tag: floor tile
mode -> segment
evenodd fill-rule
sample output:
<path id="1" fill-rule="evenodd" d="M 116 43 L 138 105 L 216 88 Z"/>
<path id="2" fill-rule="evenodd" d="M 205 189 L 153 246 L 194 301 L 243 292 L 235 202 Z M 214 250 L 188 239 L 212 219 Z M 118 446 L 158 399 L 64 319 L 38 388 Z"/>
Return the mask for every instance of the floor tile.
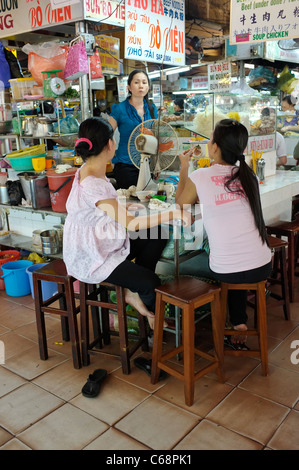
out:
<path id="1" fill-rule="evenodd" d="M 268 447 L 275 450 L 299 450 L 299 441 L 298 437 L 299 421 L 299 412 L 295 411 L 291 411 L 269 442 Z"/>
<path id="2" fill-rule="evenodd" d="M 269 361 L 275 365 L 299 373 L 299 368 L 298 364 L 292 362 L 292 354 L 299 358 L 299 354 L 294 350 L 299 348 L 291 348 L 292 343 L 299 340 L 299 327 L 297 327 L 285 340 L 281 342 L 279 346 L 272 352 L 270 353 L 269 357 Z"/>
<path id="3" fill-rule="evenodd" d="M 199 379 L 195 384 L 194 403 L 191 408 L 185 404 L 184 389 L 184 383 L 181 381 L 173 377 L 169 377 L 164 387 L 160 388 L 155 394 L 155 396 L 159 397 L 191 412 L 201 417 L 205 417 L 207 413 L 211 411 L 232 389 L 231 385 L 219 383 L 216 378 L 212 379 L 205 376 Z"/>
<path id="4" fill-rule="evenodd" d="M 80 394 L 71 401 L 73 405 L 85 411 L 91 415 L 111 425 L 112 425 L 123 417 L 149 396 L 147 392 L 131 385 L 116 378 L 108 375 L 102 383 L 101 389 L 99 395 L 94 399 L 87 398 Z"/>
<path id="5" fill-rule="evenodd" d="M 13 329 L 26 324 L 31 323 L 35 320 L 35 311 L 26 307 L 11 303 L 7 309 L 2 313 L 0 313 L 0 324 L 8 328 Z"/>
<path id="6" fill-rule="evenodd" d="M 13 390 L 26 383 L 27 383 L 24 379 L 0 366 L 0 397 L 5 395 Z"/>
<path id="7" fill-rule="evenodd" d="M 263 446 L 254 441 L 221 426 L 207 420 L 202 420 L 173 450 L 253 450 L 261 450 Z"/>
<path id="8" fill-rule="evenodd" d="M 0 413 L 2 426 L 10 432 L 16 434 L 20 432 L 55 409 L 63 404 L 63 401 L 38 387 L 31 384 L 26 384 L 5 396 L 0 399 Z"/>
<path id="9" fill-rule="evenodd" d="M 15 438 L 7 442 L 4 446 L 0 447 L 0 450 L 19 451 L 18 450 L 22 451 L 27 450 L 32 450 L 32 449 L 17 439 Z"/>
<path id="10" fill-rule="evenodd" d="M 24 352 L 25 353 L 18 354 L 7 360 L 4 367 L 13 372 L 14 372 L 28 380 L 31 380 L 57 365 L 67 360 L 67 357 L 61 354 L 59 354 L 49 349 L 49 358 L 46 360 L 40 360 L 38 346 L 36 346 Z"/>
<path id="11" fill-rule="evenodd" d="M 85 447 L 108 428 L 106 424 L 69 404 L 65 404 L 57 410 L 42 419 L 22 433 L 18 435 L 19 439 L 34 450 L 79 450 Z"/>
<path id="12" fill-rule="evenodd" d="M 198 417 L 188 412 L 155 397 L 151 397 L 142 403 L 116 424 L 116 428 L 143 443 L 150 448 L 156 450 L 161 450 L 172 449 L 181 438 L 191 430 L 198 422 Z"/>
<path id="13" fill-rule="evenodd" d="M 208 419 L 216 423 L 259 442 L 265 445 L 271 437 L 276 429 L 281 423 L 290 410 L 288 408 L 255 395 L 243 390 L 236 389 L 227 397 L 213 410 L 207 416 Z"/>
<path id="14" fill-rule="evenodd" d="M 13 333 L 15 332 L 10 332 L 1 336 L 1 341 L 3 341 L 5 348 L 5 361 L 6 361 L 11 357 L 15 355 L 25 351 L 33 347 L 34 346 L 34 342 L 20 335 Z"/>
<path id="15" fill-rule="evenodd" d="M 73 369 L 72 358 L 63 363 L 59 365 L 33 380 L 33 382 L 46 390 L 67 401 L 70 400 L 79 394 L 81 394 L 81 390 L 86 382 L 89 374 L 93 374 L 94 366 L 83 367 L 80 369 Z M 119 361 L 117 359 L 104 356 L 107 358 L 98 362 L 97 366 L 100 368 L 106 369 L 108 373 L 115 369 L 117 366 L 120 367 Z"/>
<path id="16" fill-rule="evenodd" d="M 119 450 L 117 451 L 126 450 L 147 450 L 149 448 L 133 439 L 129 436 L 124 434 L 116 429 L 111 428 L 102 434 L 87 446 L 83 450 Z"/>
<path id="17" fill-rule="evenodd" d="M 269 371 L 269 375 L 265 377 L 261 375 L 261 370 L 260 366 L 251 373 L 239 386 L 241 388 L 258 395 L 289 407 L 293 407 L 299 399 L 299 374 L 270 364 Z"/>
<path id="18" fill-rule="evenodd" d="M 11 439 L 12 439 L 13 435 L 1 427 L 0 428 L 0 449 L 1 447 L 1 446 Z"/>

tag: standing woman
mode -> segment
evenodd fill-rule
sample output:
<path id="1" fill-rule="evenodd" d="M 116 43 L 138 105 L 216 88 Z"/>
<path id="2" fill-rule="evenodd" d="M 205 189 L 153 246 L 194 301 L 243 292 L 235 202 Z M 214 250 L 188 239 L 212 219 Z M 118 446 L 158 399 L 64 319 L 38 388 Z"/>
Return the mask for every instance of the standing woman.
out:
<path id="1" fill-rule="evenodd" d="M 128 87 L 129 95 L 126 100 L 117 105 L 113 105 L 109 121 L 113 129 L 118 128 L 120 135 L 119 145 L 115 156 L 112 161 L 114 165 L 114 176 L 116 180 L 118 188 L 122 188 L 126 189 L 133 185 L 137 185 L 139 169 L 135 167 L 130 159 L 128 152 L 128 143 L 131 133 L 135 127 L 144 121 L 151 119 L 157 119 L 158 116 L 156 106 L 152 103 L 148 101 L 148 93 L 150 86 L 148 75 L 145 71 L 135 70 L 130 73 L 128 80 Z"/>
<path id="2" fill-rule="evenodd" d="M 176 201 L 181 208 L 186 204 L 194 204 L 198 198 L 201 204 L 203 221 L 209 240 L 210 250 L 209 262 L 214 278 L 220 281 L 236 284 L 259 282 L 267 279 L 272 269 L 271 260 L 271 252 L 268 245 L 266 229 L 263 218 L 259 190 L 259 185 L 256 176 L 246 163 L 243 153 L 247 145 L 248 135 L 246 127 L 232 119 L 224 119 L 217 124 L 208 144 L 209 156 L 214 159 L 215 164 L 209 167 L 196 170 L 188 177 L 189 160 L 192 155 L 192 150 L 185 151 L 180 156 L 181 166 L 179 182 L 176 194 Z M 247 326 L 246 302 L 247 292 L 242 290 L 230 290 L 228 294 L 228 306 L 230 319 L 233 329 L 240 331 L 240 335 L 231 337 L 232 346 L 236 349 L 248 349 L 245 343 Z"/>

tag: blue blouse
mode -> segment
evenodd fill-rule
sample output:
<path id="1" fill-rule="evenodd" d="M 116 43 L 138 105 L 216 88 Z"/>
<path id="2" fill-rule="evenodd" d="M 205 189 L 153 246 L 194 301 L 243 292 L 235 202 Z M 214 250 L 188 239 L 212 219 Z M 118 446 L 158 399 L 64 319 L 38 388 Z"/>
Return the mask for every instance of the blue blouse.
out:
<path id="1" fill-rule="evenodd" d="M 120 103 L 112 105 L 111 116 L 115 119 L 120 135 L 119 145 L 115 155 L 112 161 L 113 164 L 118 163 L 130 164 L 133 165 L 128 154 L 128 144 L 129 138 L 132 132 L 136 126 L 143 122 L 137 111 L 129 102 L 129 97 L 124 101 Z M 147 103 L 144 98 L 144 121 L 151 119 L 151 114 Z M 157 109 L 154 103 L 152 103 L 156 120 L 158 117 Z"/>

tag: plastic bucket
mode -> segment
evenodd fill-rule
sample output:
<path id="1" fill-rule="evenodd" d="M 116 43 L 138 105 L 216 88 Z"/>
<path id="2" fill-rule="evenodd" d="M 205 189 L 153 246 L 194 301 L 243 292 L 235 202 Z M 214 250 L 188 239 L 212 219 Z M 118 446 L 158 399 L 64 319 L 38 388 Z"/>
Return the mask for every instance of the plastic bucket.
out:
<path id="1" fill-rule="evenodd" d="M 77 170 L 78 169 L 74 168 L 70 169 L 63 173 L 56 173 L 55 170 L 51 170 L 47 171 L 48 182 L 50 194 L 52 210 L 56 212 L 66 212 L 66 202 L 72 187 L 74 177 Z"/>
<path id="2" fill-rule="evenodd" d="M 42 289 L 42 293 L 43 301 L 47 300 L 48 299 L 58 292 L 58 288 L 57 283 L 55 283 L 47 281 L 42 281 L 41 283 Z M 37 269 L 42 267 L 48 264 L 49 263 L 41 263 L 39 264 L 35 264 L 26 268 L 26 271 L 28 275 L 29 279 L 30 286 L 32 298 L 34 299 L 33 278 L 33 272 Z"/>
<path id="3" fill-rule="evenodd" d="M 24 260 L 17 261 L 9 262 L 2 266 L 3 276 L 5 284 L 5 288 L 7 295 L 14 297 L 23 296 L 30 294 L 31 292 L 28 274 L 27 275 L 26 269 L 34 263 L 32 261 Z"/>
<path id="4" fill-rule="evenodd" d="M 7 262 L 16 261 L 20 259 L 20 252 L 15 250 L 9 250 L 5 251 L 0 251 L 0 276 L 3 274 L 1 266 Z M 5 290 L 5 286 L 4 279 L 2 279 L 0 278 L 0 290 Z"/>

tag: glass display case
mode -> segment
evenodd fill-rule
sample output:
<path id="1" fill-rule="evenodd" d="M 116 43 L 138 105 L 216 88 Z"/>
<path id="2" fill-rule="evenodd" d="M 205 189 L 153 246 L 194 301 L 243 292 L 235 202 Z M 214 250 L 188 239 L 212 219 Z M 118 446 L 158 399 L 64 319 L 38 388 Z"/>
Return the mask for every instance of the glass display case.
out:
<path id="1" fill-rule="evenodd" d="M 216 123 L 222 119 L 229 118 L 235 119 L 244 124 L 248 131 L 250 137 L 260 136 L 273 135 L 275 145 L 276 111 L 278 104 L 278 97 L 267 95 L 240 95 L 229 93 L 204 93 L 191 95 L 185 100 L 184 119 L 186 128 L 206 138 L 210 138 L 211 133 L 214 128 Z M 266 146 L 263 150 L 268 150 Z"/>

